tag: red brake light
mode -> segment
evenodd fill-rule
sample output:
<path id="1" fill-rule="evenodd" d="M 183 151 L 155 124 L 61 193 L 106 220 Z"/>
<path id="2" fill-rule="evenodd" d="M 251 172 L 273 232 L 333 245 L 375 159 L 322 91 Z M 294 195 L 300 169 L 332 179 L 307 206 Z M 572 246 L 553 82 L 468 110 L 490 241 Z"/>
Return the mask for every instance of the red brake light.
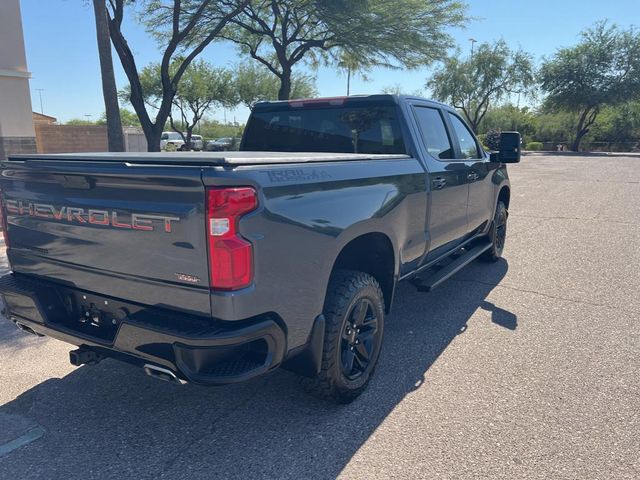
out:
<path id="1" fill-rule="evenodd" d="M 305 99 L 291 100 L 287 103 L 293 108 L 301 108 L 308 105 L 319 104 L 328 104 L 332 106 L 339 106 L 344 105 L 345 101 L 350 97 L 326 97 L 324 98 L 317 98 Z"/>
<path id="2" fill-rule="evenodd" d="M 232 188 L 213 188 L 207 190 L 207 231 L 209 254 L 210 287 L 214 289 L 227 290 L 236 290 L 249 286 L 253 279 L 253 253 L 251 243 L 240 236 L 238 232 L 238 222 L 242 216 L 254 210 L 257 206 L 257 193 L 252 187 L 234 187 Z"/>

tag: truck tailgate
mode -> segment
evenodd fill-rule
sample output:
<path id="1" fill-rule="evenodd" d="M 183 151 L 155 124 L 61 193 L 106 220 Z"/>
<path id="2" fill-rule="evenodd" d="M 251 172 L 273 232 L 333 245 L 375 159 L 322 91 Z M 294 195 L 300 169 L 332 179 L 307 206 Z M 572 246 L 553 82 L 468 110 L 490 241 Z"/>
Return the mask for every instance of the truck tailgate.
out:
<path id="1" fill-rule="evenodd" d="M 21 159 L 4 162 L 0 182 L 8 225 L 9 243 L 8 254 L 14 271 L 37 276 L 86 290 L 148 305 L 167 306 L 202 315 L 211 315 L 204 214 L 205 192 L 201 177 L 201 168 L 195 165 L 135 165 L 121 161 L 105 162 Z"/>

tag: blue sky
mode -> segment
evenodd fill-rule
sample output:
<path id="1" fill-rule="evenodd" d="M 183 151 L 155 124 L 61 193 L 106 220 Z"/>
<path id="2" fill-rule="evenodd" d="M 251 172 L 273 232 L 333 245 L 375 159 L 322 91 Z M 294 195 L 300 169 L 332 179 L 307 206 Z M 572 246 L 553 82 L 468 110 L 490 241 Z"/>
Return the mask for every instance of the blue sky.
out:
<path id="1" fill-rule="evenodd" d="M 92 6 L 88 0 L 21 0 L 28 66 L 32 74 L 31 86 L 34 111 L 40 111 L 39 92 L 35 89 L 42 89 L 44 112 L 64 121 L 74 118 L 99 118 L 103 108 Z M 550 56 L 560 47 L 577 43 L 580 31 L 601 19 L 608 19 L 625 27 L 640 21 L 640 0 L 611 0 L 605 1 L 581 0 L 468 0 L 470 16 L 478 18 L 463 29 L 454 29 L 450 32 L 464 53 L 468 54 L 470 47 L 469 37 L 481 41 L 492 41 L 503 38 L 513 47 L 520 47 L 533 54 L 538 62 L 543 56 Z M 386 87 L 399 84 L 408 92 L 422 90 L 431 69 L 423 68 L 415 71 L 394 71 L 386 69 L 376 69 L 369 73 L 367 82 L 357 78 L 352 82 L 352 93 L 377 93 Z M 138 24 L 131 22 L 125 26 L 127 37 L 140 65 L 159 60 L 160 54 L 155 43 Z M 321 68 L 317 73 L 317 85 L 321 96 L 344 95 L 346 90 L 346 77 L 330 68 Z M 238 53 L 232 45 L 214 44 L 204 51 L 201 57 L 216 65 L 231 67 L 238 62 Z M 227 119 L 243 122 L 248 114 L 246 109 L 225 112 Z M 114 52 L 114 61 L 119 88 L 127 84 L 126 79 Z M 210 116 L 223 120 L 224 112 L 218 111 Z"/>

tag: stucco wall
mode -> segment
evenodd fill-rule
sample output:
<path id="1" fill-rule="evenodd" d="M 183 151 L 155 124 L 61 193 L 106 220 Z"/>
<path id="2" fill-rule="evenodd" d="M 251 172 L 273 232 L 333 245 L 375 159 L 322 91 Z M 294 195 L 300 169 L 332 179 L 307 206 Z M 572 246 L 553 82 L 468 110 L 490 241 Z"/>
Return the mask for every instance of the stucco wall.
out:
<path id="1" fill-rule="evenodd" d="M 24 78 L 2 76 L 0 73 L 0 137 L 33 137 L 35 134 L 34 130 L 28 79 Z"/>
<path id="2" fill-rule="evenodd" d="M 27 68 L 22 25 L 20 11 L 19 0 L 1 0 L 0 5 L 0 70 L 4 69 L 22 72 L 28 72 Z"/>
<path id="3" fill-rule="evenodd" d="M 34 150 L 35 143 L 32 139 L 35 135 L 32 117 L 32 111 L 29 87 L 29 79 L 30 75 L 27 69 L 20 9 L 19 0 L 0 0 L 0 159 L 11 153 L 27 153 Z"/>

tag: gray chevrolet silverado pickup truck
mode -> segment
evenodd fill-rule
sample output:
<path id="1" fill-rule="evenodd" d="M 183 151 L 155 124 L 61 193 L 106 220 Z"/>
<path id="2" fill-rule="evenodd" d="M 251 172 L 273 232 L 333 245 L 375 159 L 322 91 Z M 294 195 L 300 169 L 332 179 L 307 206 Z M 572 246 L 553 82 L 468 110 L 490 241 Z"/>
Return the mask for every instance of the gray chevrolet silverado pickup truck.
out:
<path id="1" fill-rule="evenodd" d="M 520 136 L 516 133 L 503 133 L 501 151 L 487 153 L 456 112 L 445 105 L 418 98 L 378 95 L 370 96 L 259 103 L 252 111 L 239 152 L 132 154 L 71 154 L 14 156 L 1 163 L 2 221 L 11 273 L 0 280 L 6 316 L 25 332 L 49 336 L 79 346 L 70 354 L 73 365 L 94 364 L 108 356 L 136 364 L 153 377 L 174 382 L 219 385 L 247 380 L 282 366 L 303 375 L 312 392 L 339 402 L 350 402 L 364 390 L 372 375 L 381 350 L 385 316 L 391 309 L 397 283 L 409 279 L 422 291 L 434 288 L 477 257 L 494 262 L 502 255 L 511 189 L 505 164 L 520 161 Z"/>

